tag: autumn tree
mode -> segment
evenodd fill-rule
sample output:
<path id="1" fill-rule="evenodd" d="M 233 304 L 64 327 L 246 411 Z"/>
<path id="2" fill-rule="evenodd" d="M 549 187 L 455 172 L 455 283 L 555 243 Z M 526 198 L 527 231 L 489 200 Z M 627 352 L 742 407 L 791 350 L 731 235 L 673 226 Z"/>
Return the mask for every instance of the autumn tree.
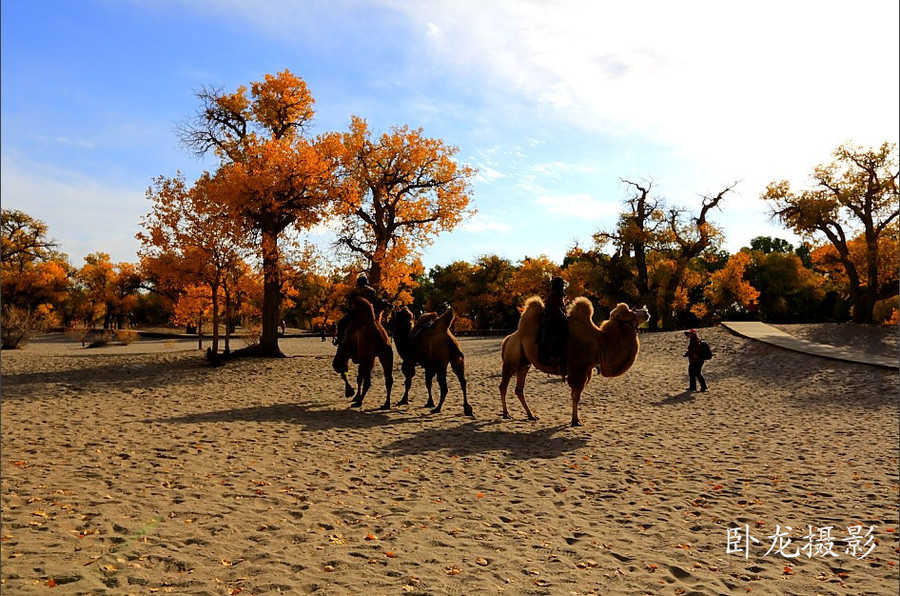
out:
<path id="1" fill-rule="evenodd" d="M 621 215 L 615 231 L 599 231 L 594 237 L 598 247 L 610 242 L 615 250 L 610 260 L 609 291 L 616 291 L 641 304 L 646 304 L 651 313 L 650 328 L 675 328 L 675 310 L 687 310 L 688 304 L 687 290 L 691 285 L 686 278 L 695 276 L 693 260 L 708 250 L 716 248 L 722 239 L 722 233 L 709 219 L 710 211 L 716 208 L 735 185 L 730 185 L 716 195 L 702 195 L 699 214 L 695 216 L 685 209 L 666 206 L 664 201 L 652 196 L 652 182 L 622 181 L 628 185 L 630 195 L 623 201 L 628 209 Z"/>
<path id="2" fill-rule="evenodd" d="M 759 297 L 760 292 L 750 284 L 747 278 L 747 270 L 751 263 L 751 254 L 746 251 L 741 251 L 729 257 L 724 267 L 712 273 L 709 277 L 709 282 L 702 289 L 707 302 L 693 305 L 691 311 L 699 318 L 703 319 L 709 315 L 721 318 L 747 312 L 751 306 Z"/>
<path id="3" fill-rule="evenodd" d="M 370 284 L 385 291 L 400 285 L 396 280 L 403 277 L 410 281 L 421 266 L 417 259 L 438 233 L 454 229 L 469 213 L 470 181 L 476 171 L 453 160 L 458 148 L 446 145 L 442 140 L 425 137 L 421 128 L 412 130 L 406 126 L 392 127 L 389 131 L 374 139 L 365 120 L 353 116 L 349 131 L 343 135 L 343 161 L 344 173 L 355 192 L 345 194 L 335 207 L 339 225 L 337 245 L 368 268 Z"/>
<path id="4" fill-rule="evenodd" d="M 48 228 L 44 222 L 18 210 L 3 209 L 0 213 L 0 227 L 2 231 L 0 238 L 0 293 L 3 299 L 2 323 L 4 347 L 17 347 L 20 343 L 49 325 L 58 322 L 57 312 L 64 301 L 70 286 L 70 278 L 73 271 L 65 255 L 58 251 L 59 244 L 48 236 Z"/>
<path id="5" fill-rule="evenodd" d="M 551 278 L 561 276 L 561 268 L 550 260 L 545 254 L 535 258 L 526 258 L 522 260 L 511 275 L 507 288 L 513 299 L 513 303 L 519 306 L 530 296 L 538 295 L 545 299 L 549 290 Z"/>
<path id="6" fill-rule="evenodd" d="M 832 319 L 828 310 L 834 311 L 839 307 L 832 298 L 829 302 L 824 278 L 805 266 L 800 256 L 795 253 L 774 251 L 767 253 L 760 251 L 749 251 L 751 261 L 748 266 L 746 274 L 748 283 L 759 291 L 758 304 L 760 317 L 767 322 L 803 322 Z"/>
<path id="7" fill-rule="evenodd" d="M 453 306 L 458 316 L 464 316 L 470 319 L 472 315 L 472 301 L 473 297 L 468 283 L 474 273 L 475 267 L 470 263 L 463 261 L 456 261 L 444 266 L 438 265 L 429 270 L 428 274 L 419 276 L 417 286 L 413 292 L 414 298 L 413 306 L 418 311 L 426 311 L 431 312 L 438 311 L 449 305 Z"/>
<path id="8" fill-rule="evenodd" d="M 189 293 L 194 303 L 198 302 L 198 286 L 207 287 L 212 330 L 211 355 L 218 355 L 220 323 L 223 313 L 227 323 L 233 313 L 233 295 L 235 282 L 244 270 L 244 258 L 251 249 L 241 226 L 243 220 L 232 217 L 227 205 L 217 197 L 218 183 L 209 173 L 205 173 L 189 188 L 182 174 L 178 173 L 174 178 L 158 177 L 146 194 L 152 205 L 152 211 L 140 221 L 144 230 L 136 235 L 143 245 L 139 251 L 144 267 L 155 272 L 163 285 L 177 287 L 180 300 Z M 230 325 L 226 325 L 226 353 L 229 349 Z M 184 308 L 176 309 L 176 313 L 184 312 Z M 225 304 L 220 306 L 220 296 Z"/>
<path id="9" fill-rule="evenodd" d="M 326 134 L 312 139 L 308 133 L 314 113 L 312 96 L 303 80 L 286 70 L 276 75 L 265 75 L 264 80 L 252 83 L 249 90 L 242 85 L 232 94 L 216 89 L 204 89 L 197 93 L 202 105 L 194 121 L 180 126 L 181 143 L 199 156 L 212 152 L 221 160 L 216 179 L 221 183 L 216 195 L 253 235 L 262 263 L 263 278 L 262 330 L 259 346 L 254 352 L 264 356 L 283 356 L 277 344 L 282 291 L 280 242 L 287 229 L 305 230 L 320 221 L 331 200 L 341 196 L 340 179 L 334 175 L 340 149 L 338 135 Z"/>
<path id="10" fill-rule="evenodd" d="M 867 149 L 848 143 L 837 148 L 833 153 L 833 162 L 815 167 L 812 177 L 812 187 L 795 193 L 787 181 L 771 182 L 761 197 L 772 205 L 772 215 L 797 233 L 808 238 L 824 237 L 834 247 L 848 280 L 847 290 L 853 305 L 853 321 L 859 323 L 872 323 L 874 304 L 879 300 L 896 296 L 899 290 L 896 283 L 882 284 L 882 255 L 878 240 L 900 216 L 897 149 L 896 144 L 884 143 L 878 148 Z M 851 242 L 859 234 L 865 246 L 864 257 L 861 263 L 854 258 Z"/>
<path id="11" fill-rule="evenodd" d="M 619 217 L 615 231 L 599 231 L 594 237 L 596 243 L 600 245 L 610 242 L 615 247 L 614 260 L 619 261 L 626 259 L 632 263 L 633 273 L 629 281 L 632 286 L 631 297 L 641 303 L 650 305 L 651 315 L 655 315 L 657 289 L 652 287 L 650 269 L 648 263 L 648 252 L 660 247 L 664 215 L 664 205 L 661 200 L 652 195 L 653 181 L 643 181 L 637 182 L 620 179 L 627 187 L 627 196 L 623 202 L 627 208 Z M 650 324 L 654 325 L 658 317 L 652 316 Z"/>
<path id="12" fill-rule="evenodd" d="M 689 287 L 684 282 L 684 277 L 691 261 L 709 248 L 718 246 L 722 239 L 722 232 L 709 221 L 708 216 L 711 210 L 717 208 L 727 193 L 734 189 L 734 184 L 714 195 L 703 195 L 699 214 L 695 217 L 683 209 L 670 208 L 666 220 L 666 229 L 664 240 L 666 246 L 664 250 L 671 260 L 672 272 L 662 284 L 660 293 L 661 319 L 663 328 L 671 329 L 675 327 L 673 310 L 669 307 L 675 302 L 677 290 Z"/>

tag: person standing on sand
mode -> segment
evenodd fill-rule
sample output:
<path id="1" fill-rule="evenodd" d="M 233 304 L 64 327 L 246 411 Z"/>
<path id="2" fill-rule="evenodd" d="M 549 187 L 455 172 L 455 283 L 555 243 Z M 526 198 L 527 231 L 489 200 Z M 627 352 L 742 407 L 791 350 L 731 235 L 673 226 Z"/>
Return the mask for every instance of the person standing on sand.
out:
<path id="1" fill-rule="evenodd" d="M 684 332 L 685 336 L 689 338 L 689 344 L 684 356 L 688 358 L 688 371 L 690 384 L 687 391 L 696 391 L 698 380 L 700 385 L 700 391 L 703 392 L 707 390 L 707 385 L 702 373 L 702 368 L 705 360 L 702 351 L 701 340 L 695 329 L 690 329 Z"/>

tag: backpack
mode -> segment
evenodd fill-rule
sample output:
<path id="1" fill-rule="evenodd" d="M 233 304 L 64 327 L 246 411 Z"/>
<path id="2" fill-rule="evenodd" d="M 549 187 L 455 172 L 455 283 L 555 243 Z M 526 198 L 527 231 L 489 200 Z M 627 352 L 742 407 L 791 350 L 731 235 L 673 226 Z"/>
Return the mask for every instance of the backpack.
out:
<path id="1" fill-rule="evenodd" d="M 710 347 L 708 343 L 704 341 L 700 341 L 700 355 L 703 360 L 708 360 L 713 358 L 713 354 Z"/>

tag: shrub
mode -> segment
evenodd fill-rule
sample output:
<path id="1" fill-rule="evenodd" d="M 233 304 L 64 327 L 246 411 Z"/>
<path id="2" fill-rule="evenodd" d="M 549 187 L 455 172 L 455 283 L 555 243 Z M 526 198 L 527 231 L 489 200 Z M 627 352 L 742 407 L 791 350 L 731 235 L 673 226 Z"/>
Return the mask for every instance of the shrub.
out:
<path id="1" fill-rule="evenodd" d="M 139 335 L 137 331 L 125 329 L 120 329 L 115 332 L 115 335 L 118 341 L 125 345 L 129 345 L 133 343 L 139 339 Z"/>
<path id="2" fill-rule="evenodd" d="M 68 336 L 81 343 L 82 347 L 85 347 L 87 341 L 92 338 L 93 332 L 91 325 L 86 321 L 81 322 L 77 321 L 67 328 L 66 328 L 65 332 Z"/>
<path id="3" fill-rule="evenodd" d="M 0 318 L 0 336 L 2 336 L 2 349 L 18 349 L 29 339 L 45 331 L 46 327 L 46 320 L 37 314 L 21 307 L 11 305 L 3 308 Z"/>
<path id="4" fill-rule="evenodd" d="M 102 331 L 93 333 L 91 337 L 93 338 L 89 345 L 87 347 L 89 348 L 104 347 L 113 341 L 115 335 L 112 330 Z"/>
<path id="5" fill-rule="evenodd" d="M 894 297 L 876 302 L 873 311 L 873 322 L 877 323 L 896 324 L 896 318 L 899 304 L 898 301 L 898 297 Z"/>
<path id="6" fill-rule="evenodd" d="M 262 334 L 262 328 L 258 325 L 253 325 L 245 328 L 243 338 L 244 344 L 248 347 L 258 345 Z"/>

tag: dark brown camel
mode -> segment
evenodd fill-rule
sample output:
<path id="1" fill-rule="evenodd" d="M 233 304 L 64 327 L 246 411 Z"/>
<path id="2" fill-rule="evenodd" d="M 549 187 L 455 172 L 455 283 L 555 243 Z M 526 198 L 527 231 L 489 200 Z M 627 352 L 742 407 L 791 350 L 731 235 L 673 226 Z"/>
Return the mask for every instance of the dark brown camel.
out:
<path id="1" fill-rule="evenodd" d="M 517 377 L 515 392 L 523 407 L 529 420 L 537 420 L 525 401 L 524 390 L 525 380 L 530 366 L 548 374 L 565 376 L 571 390 L 572 412 L 571 426 L 582 426 L 578 411 L 579 400 L 596 366 L 604 377 L 614 377 L 624 374 L 634 363 L 639 351 L 638 326 L 651 318 L 646 308 L 632 309 L 620 302 L 612 311 L 609 318 L 598 327 L 592 322 L 593 306 L 587 298 L 579 297 L 572 302 L 567 314 L 568 336 L 565 346 L 565 366 L 547 366 L 539 363 L 537 337 L 544 309 L 543 301 L 535 295 L 525 302 L 517 331 L 505 338 L 501 347 L 502 369 L 500 392 L 503 419 L 510 418 L 506 401 L 507 387 L 513 375 Z"/>
<path id="2" fill-rule="evenodd" d="M 353 303 L 353 316 L 348 326 L 343 340 L 339 346 L 333 360 L 333 369 L 341 375 L 345 385 L 345 397 L 354 397 L 350 407 L 361 407 L 363 400 L 371 385 L 371 376 L 376 357 L 380 362 L 384 373 L 386 392 L 386 400 L 380 409 L 385 410 L 390 409 L 390 398 L 393 381 L 392 371 L 393 363 L 393 352 L 390 339 L 380 321 L 380 315 L 376 317 L 372 304 L 363 298 L 356 298 Z M 350 360 L 357 365 L 357 387 L 354 391 L 348 380 L 347 375 Z"/>
<path id="3" fill-rule="evenodd" d="M 427 313 L 422 315 L 413 323 L 413 314 L 405 307 L 399 307 L 393 312 L 392 329 L 398 352 L 402 360 L 401 369 L 405 378 L 405 389 L 404 394 L 398 405 L 407 405 L 411 385 L 417 365 L 424 369 L 428 400 L 425 406 L 433 408 L 432 413 L 440 413 L 448 392 L 447 379 L 447 369 L 449 364 L 459 381 L 463 396 L 463 408 L 465 416 L 473 416 L 473 411 L 467 399 L 466 382 L 464 371 L 464 357 L 457 340 L 449 328 L 455 316 L 451 307 L 439 317 L 436 313 Z M 440 402 L 435 407 L 432 392 L 432 382 L 436 375 L 440 390 Z"/>

